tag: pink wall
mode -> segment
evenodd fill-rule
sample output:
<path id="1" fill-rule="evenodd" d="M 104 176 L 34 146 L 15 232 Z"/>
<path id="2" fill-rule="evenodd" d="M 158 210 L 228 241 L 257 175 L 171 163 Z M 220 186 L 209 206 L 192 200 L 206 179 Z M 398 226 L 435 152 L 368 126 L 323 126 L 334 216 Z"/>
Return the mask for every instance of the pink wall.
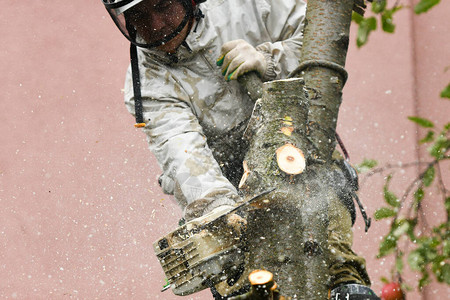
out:
<path id="1" fill-rule="evenodd" d="M 133 119 L 124 108 L 121 91 L 125 70 L 128 64 L 128 43 L 114 27 L 100 1 L 75 1 L 49 5 L 41 1 L 14 2 L 2 8 L 0 61 L 3 98 L 1 102 L 0 191 L 0 299 L 56 299 L 69 298 L 92 299 L 180 299 L 168 291 L 162 294 L 158 292 L 163 282 L 163 274 L 153 254 L 152 244 L 158 237 L 174 228 L 180 213 L 168 197 L 162 194 L 156 182 L 159 171 L 140 131 L 133 128 Z M 349 75 L 339 121 L 339 131 L 355 164 L 365 157 L 377 159 L 382 163 L 417 160 L 415 127 L 406 117 L 420 113 L 440 124 L 449 120 L 449 101 L 440 100 L 437 92 L 450 81 L 449 73 L 443 70 L 449 63 L 448 29 L 450 21 L 445 12 L 450 10 L 450 2 L 443 2 L 428 15 L 413 18 L 407 9 L 396 18 L 398 32 L 394 35 L 376 33 L 371 36 L 369 45 L 359 50 L 352 44 L 347 60 Z M 359 215 L 355 230 L 355 249 L 366 256 L 375 291 L 381 289 L 380 276 L 387 276 L 391 261 L 374 259 L 379 238 L 388 228 L 385 222 L 375 222 L 368 234 L 364 233 L 362 220 Z M 372 214 L 382 204 L 381 187 L 383 183 L 381 177 L 365 182 L 360 195 Z M 434 284 L 424 295 L 413 293 L 409 299 L 435 299 L 436 295 L 449 295 L 449 288 Z M 417 170 L 412 170 L 395 177 L 396 190 L 401 191 Z M 209 292 L 201 292 L 185 299 L 210 299 Z M 429 206 L 429 212 L 443 210 L 439 207 Z"/>

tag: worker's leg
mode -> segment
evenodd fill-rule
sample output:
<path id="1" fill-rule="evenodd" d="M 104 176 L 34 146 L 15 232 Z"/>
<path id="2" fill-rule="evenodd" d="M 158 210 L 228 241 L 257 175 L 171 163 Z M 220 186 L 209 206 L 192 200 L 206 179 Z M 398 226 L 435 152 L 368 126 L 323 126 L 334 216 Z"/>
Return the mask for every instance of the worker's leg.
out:
<path id="1" fill-rule="evenodd" d="M 330 203 L 329 210 L 329 235 L 330 265 L 331 285 L 332 288 L 345 283 L 356 283 L 368 286 L 370 286 L 370 280 L 366 268 L 365 259 L 358 255 L 351 249 L 353 241 L 352 223 L 350 214 L 347 208 L 339 200 L 335 200 Z"/>

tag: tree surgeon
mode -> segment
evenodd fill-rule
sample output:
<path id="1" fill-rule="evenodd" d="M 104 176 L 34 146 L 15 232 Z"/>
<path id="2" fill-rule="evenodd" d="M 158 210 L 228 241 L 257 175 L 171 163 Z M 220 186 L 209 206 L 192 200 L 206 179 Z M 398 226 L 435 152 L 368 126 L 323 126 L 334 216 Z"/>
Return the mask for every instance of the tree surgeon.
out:
<path id="1" fill-rule="evenodd" d="M 165 194 L 173 195 L 183 212 L 183 218 L 187 221 L 201 220 L 216 213 L 229 211 L 242 201 L 237 187 L 242 174 L 242 163 L 247 143 L 242 137 L 254 105 L 247 93 L 235 79 L 250 71 L 256 71 L 263 81 L 285 78 L 298 66 L 302 44 L 302 33 L 306 4 L 301 0 L 247 0 L 102 0 L 107 10 L 119 29 L 131 43 L 131 64 L 126 75 L 125 90 L 125 102 L 129 111 L 136 119 L 136 127 L 141 127 L 147 136 L 150 149 L 156 157 L 163 172 L 158 180 Z M 342 235 L 337 243 L 330 244 L 333 263 L 330 267 L 332 296 L 344 299 L 345 295 L 374 294 L 368 287 L 370 282 L 365 266 L 365 261 L 351 250 L 352 239 L 351 230 L 351 204 L 347 210 L 343 204 L 343 214 L 330 214 L 336 218 L 329 221 L 342 229 Z"/>

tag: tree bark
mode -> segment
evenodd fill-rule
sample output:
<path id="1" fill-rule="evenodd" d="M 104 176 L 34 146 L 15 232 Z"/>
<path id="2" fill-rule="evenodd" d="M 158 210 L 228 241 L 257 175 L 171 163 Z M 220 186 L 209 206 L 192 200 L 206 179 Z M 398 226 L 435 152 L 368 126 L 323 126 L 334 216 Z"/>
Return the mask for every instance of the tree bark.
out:
<path id="1" fill-rule="evenodd" d="M 277 188 L 265 200 L 249 212 L 248 225 L 248 242 L 249 260 L 246 267 L 248 270 L 263 269 L 273 272 L 281 294 L 296 299 L 327 299 L 328 289 L 328 248 L 327 244 L 328 210 L 329 201 L 338 197 L 330 177 L 331 157 L 335 147 L 335 131 L 343 87 L 346 81 L 345 62 L 348 45 L 353 0 L 338 1 L 324 0 L 308 0 L 301 64 L 290 79 L 264 83 L 262 98 L 256 102 L 255 109 L 244 137 L 250 140 L 250 147 L 244 161 L 245 171 L 239 187 L 247 198 L 273 187 Z M 290 149 L 280 157 L 281 149 L 286 146 Z M 298 168 L 302 154 L 304 158 L 304 167 Z"/>

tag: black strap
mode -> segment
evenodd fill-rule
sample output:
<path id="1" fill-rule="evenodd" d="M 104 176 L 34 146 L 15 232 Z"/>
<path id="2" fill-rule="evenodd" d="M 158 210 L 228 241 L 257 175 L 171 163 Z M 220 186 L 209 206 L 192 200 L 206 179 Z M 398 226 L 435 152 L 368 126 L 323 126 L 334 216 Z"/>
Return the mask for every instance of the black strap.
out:
<path id="1" fill-rule="evenodd" d="M 340 147 L 343 152 L 345 159 L 347 160 L 351 159 L 349 157 L 349 155 L 342 140 L 338 134 L 339 133 L 335 132 L 335 136 L 338 143 Z"/>
<path id="2" fill-rule="evenodd" d="M 141 93 L 141 86 L 139 70 L 139 64 L 138 57 L 137 48 L 134 44 L 130 44 L 130 51 L 131 65 L 132 75 L 133 87 L 135 107 L 135 113 L 136 125 L 144 123 L 143 116 L 142 100 Z"/>
<path id="3" fill-rule="evenodd" d="M 340 137 L 336 131 L 335 135 L 338 142 L 343 152 L 345 157 L 345 161 L 343 163 L 343 167 L 345 168 L 347 180 L 349 181 L 353 190 L 352 190 L 351 194 L 357 203 L 364 220 L 365 224 L 365 231 L 366 233 L 371 225 L 371 218 L 368 217 L 364 208 L 364 207 L 356 193 L 359 188 L 358 183 L 358 179 L 356 171 L 351 166 L 348 161 L 349 161 L 349 155 L 345 147 L 343 142 Z M 353 177 L 351 172 L 355 172 Z M 352 219 L 352 223 L 354 223 L 354 219 Z"/>
<path id="4" fill-rule="evenodd" d="M 202 13 L 202 12 L 200 8 L 197 8 L 194 13 L 194 17 L 196 21 L 196 24 L 194 29 L 193 32 L 196 32 L 198 27 L 199 23 L 200 20 L 206 16 Z"/>
<path id="5" fill-rule="evenodd" d="M 355 192 L 352 192 L 352 196 L 353 196 L 357 203 L 364 220 L 365 224 L 365 231 L 366 233 L 371 225 L 371 218 L 367 216 L 367 215 L 363 206 L 359 198 Z"/>

